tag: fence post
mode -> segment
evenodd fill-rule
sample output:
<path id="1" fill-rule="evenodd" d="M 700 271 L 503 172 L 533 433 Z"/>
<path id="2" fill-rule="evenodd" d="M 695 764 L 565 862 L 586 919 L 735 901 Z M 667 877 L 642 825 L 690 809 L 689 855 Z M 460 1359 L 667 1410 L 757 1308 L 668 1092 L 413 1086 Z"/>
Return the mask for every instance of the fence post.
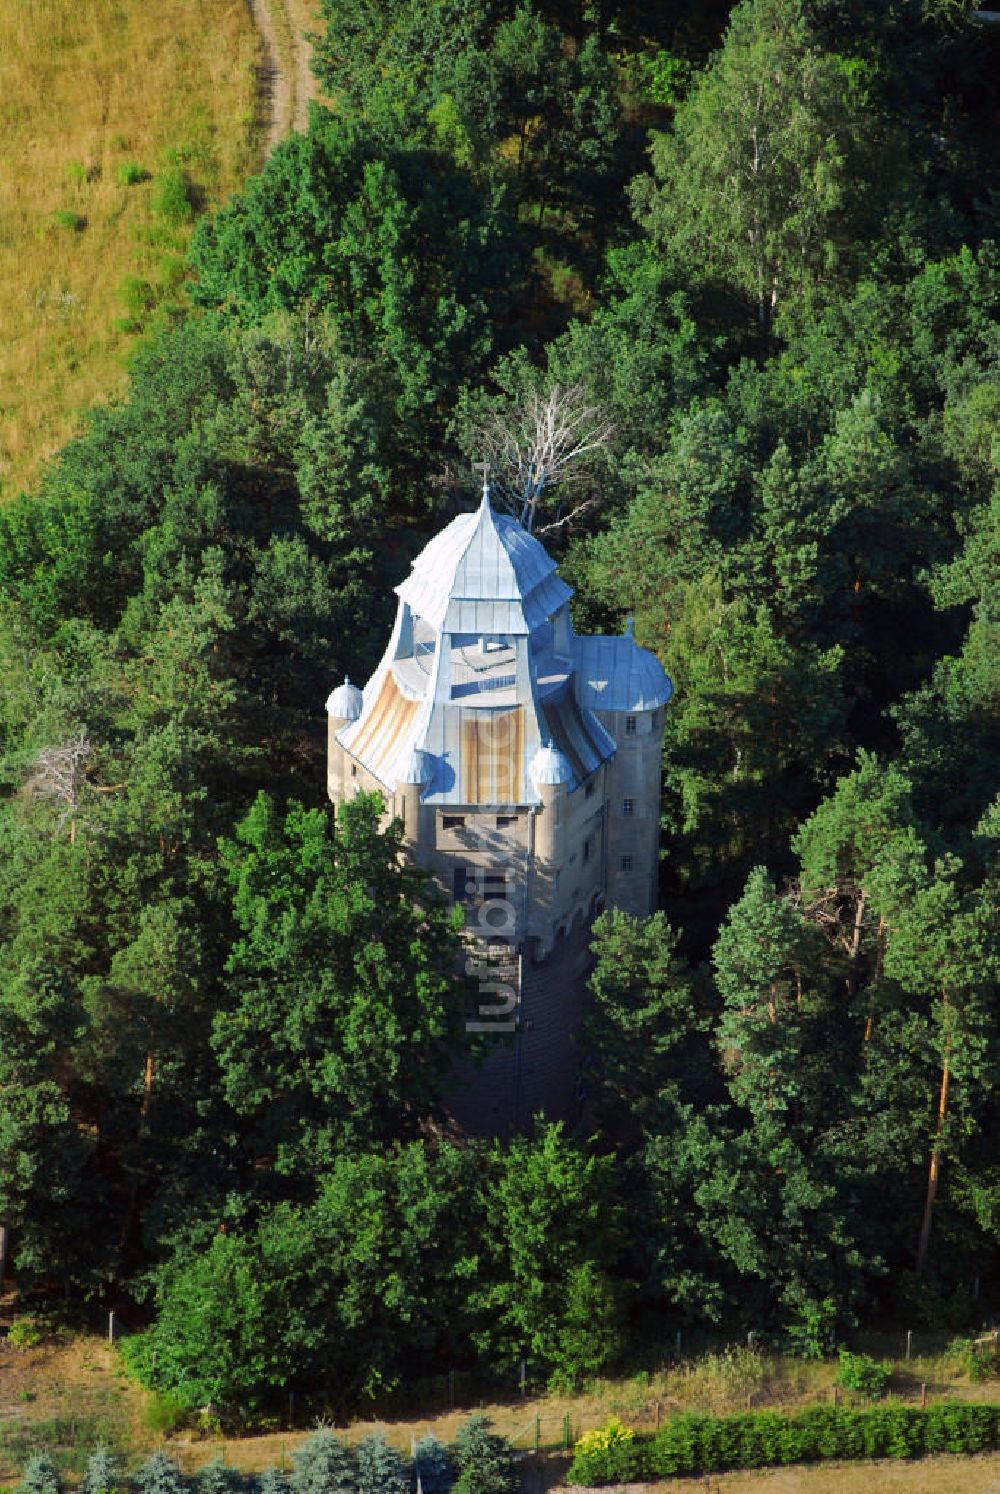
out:
<path id="1" fill-rule="evenodd" d="M 520 1361 L 520 1393 L 523 1399 L 526 1394 L 526 1360 L 523 1356 Z"/>
<path id="2" fill-rule="evenodd" d="M 534 1452 L 538 1454 L 540 1446 L 540 1425 L 541 1419 L 540 1415 L 536 1415 L 534 1419 Z"/>
<path id="3" fill-rule="evenodd" d="M 566 1412 L 564 1416 L 564 1431 L 563 1444 L 565 1450 L 569 1450 L 571 1443 L 571 1430 L 570 1413 Z"/>
<path id="4" fill-rule="evenodd" d="M 926 1383 L 921 1383 L 921 1408 L 926 1410 L 927 1402 L 927 1387 Z"/>
<path id="5" fill-rule="evenodd" d="M 288 1425 L 290 1431 L 294 1426 L 294 1392 L 290 1391 L 288 1395 Z"/>
<path id="6" fill-rule="evenodd" d="M 913 1331 L 908 1329 L 906 1337 L 906 1349 L 905 1356 L 907 1363 L 911 1360 Z"/>
<path id="7" fill-rule="evenodd" d="M 113 1346 L 115 1342 L 115 1313 L 112 1309 L 109 1313 L 108 1324 L 108 1343 Z"/>
<path id="8" fill-rule="evenodd" d="M 280 1443 L 279 1470 L 283 1473 L 285 1472 L 286 1450 L 283 1438 Z"/>
<path id="9" fill-rule="evenodd" d="M 836 1409 L 839 1403 L 839 1387 L 835 1383 L 832 1387 L 833 1404 Z"/>
<path id="10" fill-rule="evenodd" d="M 747 1347 L 748 1351 L 752 1352 L 754 1347 L 754 1334 L 752 1330 L 747 1333 Z"/>
<path id="11" fill-rule="evenodd" d="M 655 1427 L 657 1432 L 659 1431 L 661 1423 L 661 1403 L 658 1398 L 655 1403 Z"/>
<path id="12" fill-rule="evenodd" d="M 679 1362 L 681 1355 L 681 1330 L 677 1328 L 675 1339 L 675 1357 Z"/>

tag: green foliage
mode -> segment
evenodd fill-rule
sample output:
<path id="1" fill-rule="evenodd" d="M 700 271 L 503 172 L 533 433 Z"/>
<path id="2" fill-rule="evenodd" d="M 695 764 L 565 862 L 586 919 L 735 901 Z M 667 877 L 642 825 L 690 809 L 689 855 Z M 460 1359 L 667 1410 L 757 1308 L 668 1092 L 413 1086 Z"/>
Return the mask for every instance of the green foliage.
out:
<path id="1" fill-rule="evenodd" d="M 59 209 L 53 212 L 51 220 L 53 225 L 57 228 L 78 234 L 83 232 L 87 225 L 87 217 L 70 209 Z"/>
<path id="2" fill-rule="evenodd" d="M 289 1494 L 289 1480 L 283 1472 L 274 1467 L 268 1467 L 259 1476 L 256 1481 L 257 1494 Z"/>
<path id="3" fill-rule="evenodd" d="M 171 227 L 186 225 L 192 221 L 194 214 L 191 185 L 186 172 L 181 165 L 175 163 L 168 165 L 154 177 L 152 189 L 152 210 Z"/>
<path id="4" fill-rule="evenodd" d="M 106 1447 L 99 1446 L 89 1455 L 80 1486 L 81 1494 L 123 1494 L 126 1487 L 126 1476 L 120 1458 Z"/>
<path id="5" fill-rule="evenodd" d="M 821 1301 L 807 1300 L 802 1301 L 794 1318 L 786 1327 L 786 1335 L 794 1353 L 806 1360 L 816 1361 L 822 1359 L 829 1350 L 837 1316 L 836 1303 L 829 1297 Z"/>
<path id="6" fill-rule="evenodd" d="M 374 1433 L 361 1440 L 357 1447 L 357 1481 L 355 1487 L 357 1494 L 409 1494 L 410 1482 L 405 1461 L 399 1453 L 389 1445 L 381 1434 Z"/>
<path id="7" fill-rule="evenodd" d="M 165 1436 L 177 1430 L 190 1420 L 195 1402 L 190 1393 L 186 1396 L 171 1390 L 155 1391 L 144 1407 L 143 1418 L 150 1431 L 159 1436 Z M 145 1364 L 145 1357 L 148 1347 L 144 1339 L 137 1337 L 134 1346 L 129 1342 L 129 1352 L 125 1354 L 126 1362 L 134 1368 Z"/>
<path id="8" fill-rule="evenodd" d="M 24 1469 L 21 1482 L 17 1487 L 19 1494 L 63 1494 L 63 1483 L 52 1457 L 46 1453 L 37 1453 L 30 1458 Z"/>
<path id="9" fill-rule="evenodd" d="M 119 184 L 126 187 L 139 184 L 150 179 L 150 173 L 139 163 L 133 160 L 120 162 L 116 169 L 116 178 Z"/>
<path id="10" fill-rule="evenodd" d="M 837 1383 L 849 1389 L 856 1390 L 870 1400 L 879 1399 L 884 1396 L 891 1374 L 891 1366 L 885 1362 L 880 1362 L 865 1354 L 856 1354 L 840 1348 Z"/>
<path id="11" fill-rule="evenodd" d="M 162 1449 L 158 1449 L 135 1471 L 134 1484 L 137 1494 L 186 1494 L 187 1485 L 178 1465 Z"/>
<path id="12" fill-rule="evenodd" d="M 357 1473 L 355 1458 L 351 1450 L 326 1428 L 322 1428 L 299 1445 L 294 1457 L 294 1469 L 289 1480 L 292 1494 L 355 1494 Z"/>
<path id="13" fill-rule="evenodd" d="M 486 1196 L 487 1237 L 494 1265 L 487 1264 L 477 1285 L 477 1301 L 487 1323 L 482 1339 L 512 1365 L 525 1353 L 544 1365 L 559 1384 L 572 1384 L 602 1368 L 618 1349 L 620 1311 L 610 1271 L 620 1251 L 620 1209 L 616 1201 L 613 1158 L 590 1153 L 566 1134 L 562 1125 L 538 1122 L 534 1138 L 515 1137 L 506 1150 L 493 1149 L 491 1185 Z"/>
<path id="14" fill-rule="evenodd" d="M 39 1320 L 31 1316 L 21 1316 L 12 1321 L 7 1333 L 6 1340 L 9 1345 L 16 1349 L 26 1349 L 35 1347 L 41 1343 L 45 1336 L 45 1327 Z"/>
<path id="15" fill-rule="evenodd" d="M 682 1412 L 671 1417 L 654 1438 L 628 1440 L 611 1434 L 604 1449 L 601 1434 L 590 1434 L 579 1442 L 568 1476 L 570 1484 L 609 1484 L 641 1477 L 662 1478 L 827 1460 L 890 1457 L 901 1459 L 939 1452 L 966 1453 L 994 1448 L 1000 1440 L 1000 1407 L 962 1403 L 944 1403 L 922 1410 L 897 1404 L 855 1412 L 815 1406 L 788 1418 L 770 1410 L 724 1418 Z"/>
<path id="16" fill-rule="evenodd" d="M 514 1494 L 520 1484 L 509 1444 L 501 1437 L 491 1431 L 491 1423 L 485 1416 L 478 1414 L 469 1419 L 457 1432 L 452 1451 L 457 1472 L 453 1494 Z"/>
<path id="17" fill-rule="evenodd" d="M 157 1320 L 141 1348 L 130 1352 L 139 1377 L 171 1385 L 189 1405 L 209 1400 L 221 1407 L 259 1409 L 282 1401 L 289 1386 L 308 1394 L 322 1394 L 345 1408 L 396 1385 L 415 1362 L 433 1362 L 437 1352 L 453 1352 L 469 1327 L 467 1301 L 475 1271 L 482 1217 L 474 1182 L 479 1161 L 475 1153 L 444 1147 L 435 1154 L 422 1142 L 377 1153 L 342 1154 L 322 1177 L 315 1202 L 309 1206 L 282 1204 L 265 1212 L 257 1227 L 217 1234 L 194 1255 L 185 1250 L 162 1275 Z"/>
<path id="18" fill-rule="evenodd" d="M 242 1481 L 238 1472 L 227 1465 L 221 1457 L 216 1457 L 203 1466 L 198 1472 L 196 1480 L 197 1494 L 240 1494 L 242 1487 Z"/>
<path id="19" fill-rule="evenodd" d="M 445 1446 L 432 1434 L 427 1434 L 417 1441 L 414 1451 L 414 1473 L 419 1475 L 424 1494 L 449 1494 L 454 1482 L 454 1467 Z"/>
<path id="20" fill-rule="evenodd" d="M 400 860 L 401 828 L 377 829 L 382 804 L 364 796 L 342 806 L 335 833 L 331 815 L 292 803 L 284 817 L 262 791 L 222 854 L 233 893 L 233 916 L 240 933 L 228 963 L 229 995 L 214 1024 L 214 1040 L 226 1093 L 238 1113 L 259 1118 L 262 1146 L 276 1145 L 278 1170 L 293 1171 L 331 1164 L 346 1144 L 410 1133 L 434 1107 L 460 1035 L 461 989 L 452 975 L 457 947 L 450 914 L 432 893 L 423 874 Z"/>
<path id="21" fill-rule="evenodd" d="M 643 1468 L 641 1444 L 637 1444 L 635 1432 L 626 1426 L 617 1418 L 611 1418 L 603 1427 L 584 1434 L 575 1445 L 572 1463 L 567 1476 L 570 1483 L 590 1485 L 616 1480 L 626 1483 L 639 1476 Z"/>

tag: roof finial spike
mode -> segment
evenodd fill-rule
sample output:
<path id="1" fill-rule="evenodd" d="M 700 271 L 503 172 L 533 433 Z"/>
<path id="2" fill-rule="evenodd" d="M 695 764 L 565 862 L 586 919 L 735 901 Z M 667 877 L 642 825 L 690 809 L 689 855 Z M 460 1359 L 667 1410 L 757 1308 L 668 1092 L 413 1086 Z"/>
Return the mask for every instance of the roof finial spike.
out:
<path id="1" fill-rule="evenodd" d="M 485 461 L 474 464 L 477 469 L 481 468 L 483 473 L 482 504 L 484 506 L 489 507 L 490 501 L 489 471 L 489 462 Z"/>

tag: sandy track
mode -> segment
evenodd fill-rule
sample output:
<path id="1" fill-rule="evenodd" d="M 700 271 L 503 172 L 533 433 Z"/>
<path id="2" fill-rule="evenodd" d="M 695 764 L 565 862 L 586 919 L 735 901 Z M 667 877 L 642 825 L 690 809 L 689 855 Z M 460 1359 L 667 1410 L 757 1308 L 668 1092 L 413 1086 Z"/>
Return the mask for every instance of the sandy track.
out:
<path id="1" fill-rule="evenodd" d="M 292 130 L 304 130 L 307 126 L 310 100 L 317 96 L 317 85 L 310 68 L 311 50 L 305 32 L 320 25 L 315 6 L 308 0 L 248 0 L 249 11 L 261 42 L 261 56 L 258 68 L 258 98 L 265 157 L 269 155 L 280 140 Z"/>

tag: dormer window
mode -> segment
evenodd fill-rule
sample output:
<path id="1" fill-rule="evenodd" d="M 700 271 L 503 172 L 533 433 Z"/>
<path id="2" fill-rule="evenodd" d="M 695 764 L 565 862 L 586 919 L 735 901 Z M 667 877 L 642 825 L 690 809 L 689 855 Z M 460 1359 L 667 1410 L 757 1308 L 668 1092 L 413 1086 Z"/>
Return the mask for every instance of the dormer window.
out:
<path id="1" fill-rule="evenodd" d="M 632 736 L 636 735 L 637 729 L 637 718 L 633 714 L 625 717 L 625 732 L 626 736 Z"/>

